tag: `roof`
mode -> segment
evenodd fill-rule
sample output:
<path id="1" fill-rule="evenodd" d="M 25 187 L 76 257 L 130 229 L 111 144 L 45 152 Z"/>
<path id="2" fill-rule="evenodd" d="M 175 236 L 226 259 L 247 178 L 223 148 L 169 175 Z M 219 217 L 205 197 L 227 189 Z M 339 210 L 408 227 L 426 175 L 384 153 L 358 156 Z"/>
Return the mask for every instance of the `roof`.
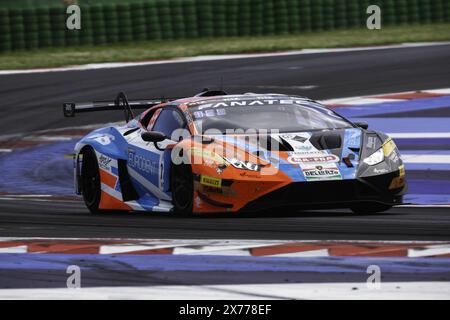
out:
<path id="1" fill-rule="evenodd" d="M 235 101 L 262 100 L 280 100 L 284 99 L 308 102 L 317 102 L 309 98 L 304 97 L 300 96 L 281 94 L 269 93 L 247 93 L 243 94 L 228 95 L 206 96 L 197 96 L 186 98 L 179 99 L 171 102 L 188 105 L 186 106 L 191 107 L 200 105 L 204 103 L 219 102 Z"/>

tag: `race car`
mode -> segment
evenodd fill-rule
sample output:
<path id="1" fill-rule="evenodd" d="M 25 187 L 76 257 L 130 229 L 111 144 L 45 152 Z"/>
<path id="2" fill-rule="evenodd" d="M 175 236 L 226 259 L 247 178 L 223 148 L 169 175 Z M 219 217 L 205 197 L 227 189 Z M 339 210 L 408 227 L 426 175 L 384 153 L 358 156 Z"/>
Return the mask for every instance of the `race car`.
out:
<path id="1" fill-rule="evenodd" d="M 221 90 L 205 90 L 193 97 L 177 99 L 157 99 L 129 101 L 124 93 L 120 93 L 114 101 L 83 103 L 63 103 L 65 117 L 73 117 L 76 113 L 112 110 L 124 110 L 126 123 L 96 129 L 84 137 L 75 145 L 74 162 L 75 192 L 82 195 L 87 208 L 95 214 L 111 210 L 172 212 L 180 214 L 227 212 L 248 212 L 278 208 L 315 209 L 349 208 L 356 213 L 372 213 L 381 212 L 401 203 L 407 188 L 404 165 L 394 141 L 384 133 L 368 130 L 368 123 L 353 123 L 320 103 L 304 97 L 278 94 L 249 94 L 229 95 Z M 147 109 L 135 117 L 134 109 Z"/>

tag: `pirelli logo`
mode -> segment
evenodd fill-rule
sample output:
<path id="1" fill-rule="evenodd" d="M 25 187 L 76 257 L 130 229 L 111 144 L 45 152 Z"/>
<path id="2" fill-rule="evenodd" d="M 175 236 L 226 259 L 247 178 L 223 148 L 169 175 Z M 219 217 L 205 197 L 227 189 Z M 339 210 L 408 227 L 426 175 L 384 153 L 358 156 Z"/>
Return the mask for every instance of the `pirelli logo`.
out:
<path id="1" fill-rule="evenodd" d="M 222 179 L 218 178 L 211 177 L 202 175 L 200 179 L 200 183 L 203 185 L 210 186 L 208 187 L 220 188 L 222 185 Z"/>

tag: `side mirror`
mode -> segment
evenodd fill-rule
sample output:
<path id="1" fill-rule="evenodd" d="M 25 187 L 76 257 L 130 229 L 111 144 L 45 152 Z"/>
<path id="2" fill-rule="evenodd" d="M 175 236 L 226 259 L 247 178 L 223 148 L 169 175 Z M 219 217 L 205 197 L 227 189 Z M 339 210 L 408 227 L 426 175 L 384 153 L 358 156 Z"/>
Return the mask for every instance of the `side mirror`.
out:
<path id="1" fill-rule="evenodd" d="M 155 143 L 163 141 L 167 138 L 163 133 L 155 131 L 146 131 L 141 134 L 141 137 L 144 141 L 149 142 L 153 142 Z"/>
<path id="2" fill-rule="evenodd" d="M 356 122 L 355 125 L 360 128 L 367 130 L 369 126 L 370 125 L 366 122 Z"/>

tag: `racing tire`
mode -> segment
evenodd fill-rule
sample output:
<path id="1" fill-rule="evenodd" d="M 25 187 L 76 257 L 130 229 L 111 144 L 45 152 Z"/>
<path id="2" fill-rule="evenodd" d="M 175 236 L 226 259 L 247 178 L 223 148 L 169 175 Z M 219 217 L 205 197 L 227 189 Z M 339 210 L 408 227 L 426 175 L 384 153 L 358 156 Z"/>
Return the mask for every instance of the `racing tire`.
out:
<path id="1" fill-rule="evenodd" d="M 170 179 L 170 186 L 172 193 L 172 202 L 174 206 L 174 210 L 175 214 L 182 216 L 190 216 L 193 212 L 194 184 L 192 170 L 191 166 L 186 164 L 179 165 L 172 165 Z"/>
<path id="2" fill-rule="evenodd" d="M 92 148 L 87 148 L 82 151 L 83 161 L 82 159 L 81 175 L 80 180 L 83 199 L 87 207 L 92 214 L 98 214 L 103 212 L 103 210 L 99 209 L 99 206 L 101 198 L 101 183 L 98 163 L 96 155 Z"/>
<path id="3" fill-rule="evenodd" d="M 383 204 L 375 203 L 369 203 L 365 205 L 356 205 L 351 207 L 350 209 L 353 213 L 358 214 L 374 214 L 383 212 L 388 210 L 392 208 L 392 206 Z"/>

